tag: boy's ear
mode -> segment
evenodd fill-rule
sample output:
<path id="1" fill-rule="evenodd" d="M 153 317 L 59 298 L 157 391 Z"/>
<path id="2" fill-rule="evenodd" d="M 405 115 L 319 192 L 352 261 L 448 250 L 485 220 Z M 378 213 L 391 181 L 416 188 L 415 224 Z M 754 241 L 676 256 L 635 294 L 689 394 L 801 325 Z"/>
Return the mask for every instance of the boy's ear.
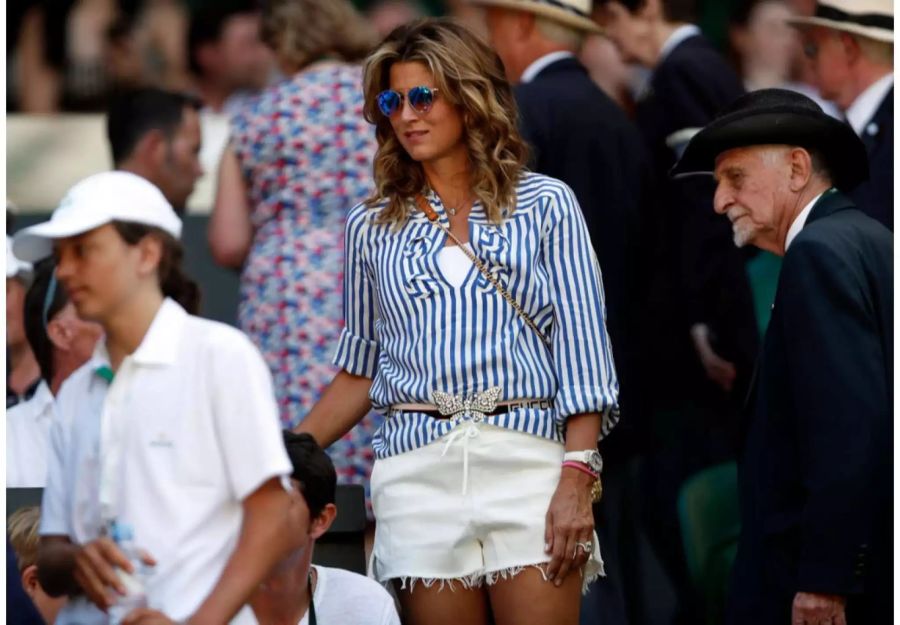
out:
<path id="1" fill-rule="evenodd" d="M 313 519 L 310 525 L 310 537 L 316 540 L 326 533 L 333 523 L 337 513 L 337 509 L 334 503 L 328 503 L 323 509 L 317 517 Z"/>

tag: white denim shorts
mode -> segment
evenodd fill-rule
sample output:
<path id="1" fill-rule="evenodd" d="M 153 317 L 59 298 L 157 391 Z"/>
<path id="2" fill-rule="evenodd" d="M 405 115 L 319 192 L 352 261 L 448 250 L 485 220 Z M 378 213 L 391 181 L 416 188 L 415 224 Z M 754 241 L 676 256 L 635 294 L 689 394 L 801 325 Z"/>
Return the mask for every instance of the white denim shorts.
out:
<path id="1" fill-rule="evenodd" d="M 376 459 L 371 478 L 372 501 L 377 524 L 371 570 L 377 581 L 400 580 L 402 588 L 414 589 L 415 584 L 459 583 L 465 588 L 495 583 L 498 578 L 506 579 L 530 566 L 539 566 L 552 560 L 545 552 L 545 515 L 560 478 L 564 446 L 558 442 L 488 424 L 468 421 L 459 424 L 452 432 L 426 446 L 385 459 Z M 593 537 L 593 553 L 582 569 L 583 590 L 604 571 L 596 531 Z"/>

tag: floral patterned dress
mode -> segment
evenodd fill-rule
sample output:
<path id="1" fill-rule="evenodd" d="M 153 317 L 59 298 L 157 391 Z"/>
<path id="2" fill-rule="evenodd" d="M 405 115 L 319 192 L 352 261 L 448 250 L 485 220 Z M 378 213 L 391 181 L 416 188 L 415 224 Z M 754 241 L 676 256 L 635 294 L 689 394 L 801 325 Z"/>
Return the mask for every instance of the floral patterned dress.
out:
<path id="1" fill-rule="evenodd" d="M 232 143 L 248 187 L 255 235 L 242 273 L 238 323 L 259 347 L 272 371 L 283 427 L 295 427 L 314 405 L 338 369 L 330 363 L 343 327 L 342 292 L 345 220 L 349 211 L 372 191 L 372 160 L 376 146 L 373 127 L 364 120 L 360 67 L 341 63 L 317 64 L 264 92 L 232 119 Z M 381 416 L 371 412 L 357 427 L 327 450 L 335 463 L 339 482 L 363 484 L 367 489 L 373 461 L 371 437 L 381 422 Z"/>

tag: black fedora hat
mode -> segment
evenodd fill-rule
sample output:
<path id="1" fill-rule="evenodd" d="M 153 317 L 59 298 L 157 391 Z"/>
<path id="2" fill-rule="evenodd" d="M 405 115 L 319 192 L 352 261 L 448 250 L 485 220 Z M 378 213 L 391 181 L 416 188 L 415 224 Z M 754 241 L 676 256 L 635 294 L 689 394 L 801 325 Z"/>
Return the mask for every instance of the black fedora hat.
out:
<path id="1" fill-rule="evenodd" d="M 670 172 L 673 177 L 714 171 L 716 158 L 724 152 L 735 148 L 769 144 L 797 146 L 816 151 L 823 157 L 832 177 L 833 185 L 847 192 L 868 178 L 868 156 L 864 145 L 849 125 L 829 116 L 811 99 L 799 93 L 783 89 L 763 89 L 746 94 L 737 99 L 691 139 L 682 156 Z"/>

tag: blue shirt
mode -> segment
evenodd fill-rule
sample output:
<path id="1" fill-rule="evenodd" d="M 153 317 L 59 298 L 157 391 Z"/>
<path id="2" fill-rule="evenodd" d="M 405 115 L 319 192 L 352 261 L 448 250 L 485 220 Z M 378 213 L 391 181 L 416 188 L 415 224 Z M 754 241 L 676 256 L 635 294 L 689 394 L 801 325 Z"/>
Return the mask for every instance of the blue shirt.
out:
<path id="1" fill-rule="evenodd" d="M 400 228 L 374 221 L 387 202 L 368 209 L 362 204 L 351 210 L 346 228 L 344 306 L 346 324 L 333 362 L 352 374 L 373 378 L 370 396 L 375 410 L 386 413 L 394 403 L 431 403 L 432 390 L 468 396 L 499 385 L 502 389 L 501 401 L 529 399 L 553 401 L 553 409 L 523 408 L 489 417 L 488 423 L 562 442 L 566 419 L 571 415 L 594 412 L 603 414 L 602 437 L 618 420 L 618 385 L 606 324 L 601 273 L 573 190 L 556 179 L 525 171 L 516 188 L 516 208 L 498 225 L 491 223 L 477 201 L 469 216 L 469 241 L 476 256 L 489 268 L 550 341 L 550 349 L 474 265 L 460 287 L 451 286 L 437 267 L 437 255 L 445 244 L 446 234 L 416 209 Z M 421 447 L 451 431 L 453 422 L 414 412 L 391 413 L 372 441 L 376 456 L 382 458 Z M 438 196 L 432 192 L 426 196 L 446 226 L 450 223 Z"/>

